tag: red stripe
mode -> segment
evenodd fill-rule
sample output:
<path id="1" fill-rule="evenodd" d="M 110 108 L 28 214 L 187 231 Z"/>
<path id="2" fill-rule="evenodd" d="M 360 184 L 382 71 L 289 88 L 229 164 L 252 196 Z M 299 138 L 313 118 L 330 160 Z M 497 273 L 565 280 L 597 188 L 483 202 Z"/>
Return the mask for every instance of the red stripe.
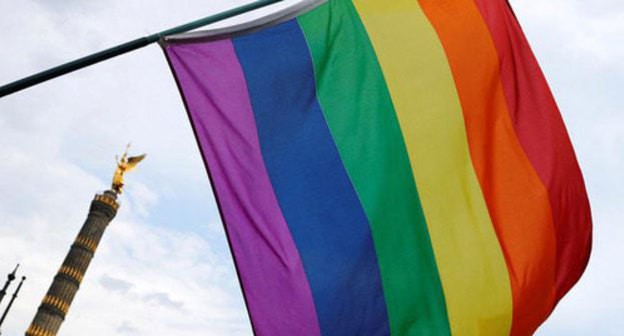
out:
<path id="1" fill-rule="evenodd" d="M 478 7 L 491 33 L 499 56 L 501 67 L 501 78 L 511 119 L 521 144 L 529 159 L 548 191 L 556 230 L 557 243 L 556 270 L 556 302 L 561 299 L 579 279 L 587 264 L 591 248 L 591 213 L 583 178 L 563 121 L 545 78 L 511 9 L 506 0 L 474 0 Z"/>

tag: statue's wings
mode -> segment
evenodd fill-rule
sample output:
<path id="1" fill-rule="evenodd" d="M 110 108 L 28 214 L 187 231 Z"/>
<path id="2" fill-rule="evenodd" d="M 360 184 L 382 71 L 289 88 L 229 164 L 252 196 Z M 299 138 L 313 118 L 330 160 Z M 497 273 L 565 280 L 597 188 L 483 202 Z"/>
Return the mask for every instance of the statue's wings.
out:
<path id="1" fill-rule="evenodd" d="M 146 154 L 127 158 L 127 163 L 125 171 L 126 172 L 133 170 L 138 164 L 140 162 L 146 157 Z"/>

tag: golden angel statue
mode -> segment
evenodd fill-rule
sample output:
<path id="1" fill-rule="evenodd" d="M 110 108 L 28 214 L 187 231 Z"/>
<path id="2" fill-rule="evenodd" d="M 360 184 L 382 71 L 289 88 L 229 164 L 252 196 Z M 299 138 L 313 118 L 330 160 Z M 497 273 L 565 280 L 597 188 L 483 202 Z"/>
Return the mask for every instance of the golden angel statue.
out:
<path id="1" fill-rule="evenodd" d="M 112 184 L 112 188 L 117 194 L 121 194 L 123 189 L 124 183 L 124 179 L 123 181 L 124 174 L 136 168 L 139 162 L 141 162 L 146 156 L 146 154 L 140 155 L 138 156 L 128 157 L 128 151 L 131 144 L 128 144 L 125 151 L 120 159 L 116 156 L 117 167 L 114 174 Z"/>

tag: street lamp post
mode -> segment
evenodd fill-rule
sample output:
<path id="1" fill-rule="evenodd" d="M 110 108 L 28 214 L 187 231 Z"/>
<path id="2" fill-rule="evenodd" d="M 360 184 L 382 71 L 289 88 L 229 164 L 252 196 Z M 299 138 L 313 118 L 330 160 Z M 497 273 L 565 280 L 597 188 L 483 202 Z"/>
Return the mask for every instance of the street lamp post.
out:
<path id="1" fill-rule="evenodd" d="M 7 277 L 7 279 L 1 291 L 0 292 L 0 304 L 6 294 L 8 287 L 9 289 L 10 284 L 16 277 L 16 272 L 19 267 L 19 264 L 17 264 L 17 265 L 13 271 L 14 272 L 9 273 Z"/>
<path id="2" fill-rule="evenodd" d="M 0 319 L 0 327 L 1 327 L 13 304 L 18 295 L 19 291 L 20 291 L 23 284 L 27 277 L 23 276 L 22 276 L 21 280 L 10 301 L 1 318 Z M 2 334 L 0 330 L 0 335 Z"/>

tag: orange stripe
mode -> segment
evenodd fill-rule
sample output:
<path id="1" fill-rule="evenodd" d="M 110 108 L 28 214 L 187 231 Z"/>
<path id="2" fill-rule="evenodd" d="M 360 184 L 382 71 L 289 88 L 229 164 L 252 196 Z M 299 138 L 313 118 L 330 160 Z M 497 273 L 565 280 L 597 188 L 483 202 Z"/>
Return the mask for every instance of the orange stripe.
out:
<path id="1" fill-rule="evenodd" d="M 510 275 L 514 310 L 511 335 L 530 335 L 550 313 L 553 307 L 555 291 L 555 263 L 556 253 L 554 225 L 547 190 L 540 180 L 521 147 L 510 119 L 500 78 L 498 56 L 489 32 L 472 0 L 420 0 L 420 4 L 439 35 L 446 52 L 455 80 L 462 105 L 472 159 L 505 257 Z"/>

